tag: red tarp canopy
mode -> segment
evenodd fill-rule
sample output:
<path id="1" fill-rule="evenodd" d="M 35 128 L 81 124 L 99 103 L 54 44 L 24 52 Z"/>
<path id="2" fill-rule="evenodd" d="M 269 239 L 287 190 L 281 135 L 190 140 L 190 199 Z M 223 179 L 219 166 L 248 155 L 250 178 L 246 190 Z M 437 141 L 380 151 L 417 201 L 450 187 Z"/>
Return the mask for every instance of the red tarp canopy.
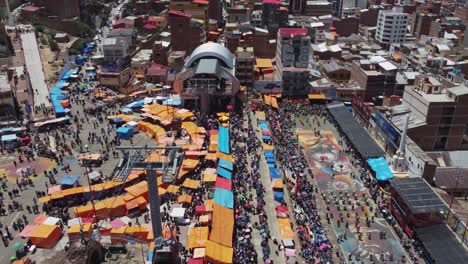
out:
<path id="1" fill-rule="evenodd" d="M 199 258 L 195 259 L 191 258 L 188 260 L 188 264 L 202 264 L 204 263 L 203 258 Z"/>
<path id="2" fill-rule="evenodd" d="M 146 24 L 142 27 L 145 29 L 150 29 L 148 30 L 155 29 L 156 29 L 156 26 L 152 24 Z"/>
<path id="3" fill-rule="evenodd" d="M 198 205 L 200 206 L 195 206 L 195 213 L 198 214 L 202 214 L 206 213 L 206 209 L 204 205 Z"/>
<path id="4" fill-rule="evenodd" d="M 232 184 L 231 180 L 229 180 L 223 177 L 217 177 L 215 185 L 215 188 L 220 188 L 228 190 L 231 190 L 232 188 Z"/>

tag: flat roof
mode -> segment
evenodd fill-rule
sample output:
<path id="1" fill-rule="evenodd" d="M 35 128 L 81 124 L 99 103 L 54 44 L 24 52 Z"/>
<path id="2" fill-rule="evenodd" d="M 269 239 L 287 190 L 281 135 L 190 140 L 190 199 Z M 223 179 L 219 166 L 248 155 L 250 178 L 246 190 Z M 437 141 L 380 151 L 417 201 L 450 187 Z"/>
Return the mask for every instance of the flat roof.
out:
<path id="1" fill-rule="evenodd" d="M 425 227 L 415 228 L 415 232 L 425 248 L 435 263 L 454 264 L 465 263 L 468 258 L 468 254 L 466 250 L 450 229 L 444 224 L 438 224 Z"/>
<path id="2" fill-rule="evenodd" d="M 383 150 L 379 146 L 364 128 L 357 121 L 350 111 L 345 107 L 343 103 L 334 103 L 332 104 L 328 104 L 327 107 L 329 111 L 337 122 L 342 130 L 350 140 L 360 155 L 366 159 L 371 158 L 381 157 L 385 156 Z"/>
<path id="3" fill-rule="evenodd" d="M 408 207 L 413 214 L 428 213 L 436 213 L 446 210 L 446 206 L 438 195 L 434 191 L 425 180 L 419 177 L 413 178 L 403 178 L 405 179 L 394 178 L 390 180 L 391 185 L 400 196 L 404 202 Z"/>

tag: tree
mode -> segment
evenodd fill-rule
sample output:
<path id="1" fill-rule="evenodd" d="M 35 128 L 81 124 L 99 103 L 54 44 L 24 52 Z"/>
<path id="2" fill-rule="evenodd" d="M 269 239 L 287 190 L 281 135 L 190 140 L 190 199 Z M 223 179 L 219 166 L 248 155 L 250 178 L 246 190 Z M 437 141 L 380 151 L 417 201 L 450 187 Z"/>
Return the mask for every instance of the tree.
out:
<path id="1" fill-rule="evenodd" d="M 40 33 L 44 32 L 44 27 L 41 25 L 36 25 L 35 29 L 37 33 L 38 32 Z"/>
<path id="2" fill-rule="evenodd" d="M 49 39 L 49 46 L 52 51 L 59 51 L 60 49 L 57 43 L 54 39 Z"/>

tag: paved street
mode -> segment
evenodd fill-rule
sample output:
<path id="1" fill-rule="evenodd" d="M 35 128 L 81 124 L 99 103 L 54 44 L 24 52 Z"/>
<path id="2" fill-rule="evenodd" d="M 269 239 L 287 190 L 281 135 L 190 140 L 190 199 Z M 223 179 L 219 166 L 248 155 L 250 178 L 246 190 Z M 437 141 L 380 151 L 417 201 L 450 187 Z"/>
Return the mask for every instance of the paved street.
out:
<path id="1" fill-rule="evenodd" d="M 26 68 L 29 74 L 30 79 L 33 92 L 34 90 L 34 108 L 37 109 L 41 108 L 44 109 L 51 109 L 52 106 L 49 100 L 49 90 L 46 82 L 41 59 L 38 48 L 39 49 L 34 31 L 21 33 L 21 39 L 24 55 L 26 59 Z"/>

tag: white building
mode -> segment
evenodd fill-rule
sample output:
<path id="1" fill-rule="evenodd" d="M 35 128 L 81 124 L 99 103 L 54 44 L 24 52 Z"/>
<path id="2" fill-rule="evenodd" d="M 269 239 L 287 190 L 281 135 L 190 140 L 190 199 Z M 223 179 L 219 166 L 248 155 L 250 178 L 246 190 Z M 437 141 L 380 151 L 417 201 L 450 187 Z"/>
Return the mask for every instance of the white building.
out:
<path id="1" fill-rule="evenodd" d="M 366 0 L 341 0 L 340 3 L 341 3 L 340 14 L 341 17 L 356 16 L 359 12 L 359 10 L 366 9 L 367 7 L 368 1 Z"/>
<path id="2" fill-rule="evenodd" d="M 380 10 L 379 12 L 377 26 L 376 37 L 375 35 L 376 40 L 382 44 L 387 45 L 394 43 L 401 43 L 404 41 L 408 23 L 409 23 L 409 15 L 403 12 L 402 7 L 395 7 L 391 10 Z"/>
<path id="3" fill-rule="evenodd" d="M 128 56 L 129 52 L 129 44 L 124 37 L 108 37 L 103 41 L 102 46 L 104 58 L 107 61 L 111 61 L 115 62 Z"/>

